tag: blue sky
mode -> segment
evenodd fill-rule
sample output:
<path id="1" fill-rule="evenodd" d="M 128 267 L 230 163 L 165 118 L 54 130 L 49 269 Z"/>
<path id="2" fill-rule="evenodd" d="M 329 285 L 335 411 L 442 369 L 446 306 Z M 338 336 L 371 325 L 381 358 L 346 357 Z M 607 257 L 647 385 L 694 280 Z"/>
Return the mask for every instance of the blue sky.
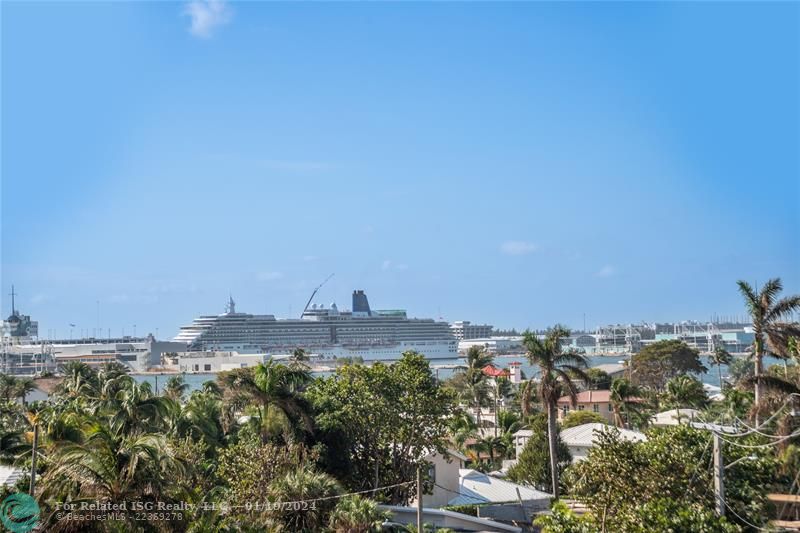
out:
<path id="1" fill-rule="evenodd" d="M 2 313 L 10 311 L 9 285 L 16 284 L 19 307 L 40 321 L 40 335 L 66 335 L 69 322 L 86 331 L 99 327 L 169 336 L 199 313 L 220 313 L 230 290 L 242 311 L 298 314 L 314 286 L 335 271 L 316 301 L 348 306 L 352 288 L 365 288 L 374 308 L 407 308 L 411 315 L 483 321 L 502 326 L 581 325 L 585 312 L 588 324 L 708 318 L 712 314 L 744 313 L 734 282 L 781 276 L 790 292 L 800 292 L 800 3 L 735 3 L 505 4 L 461 3 L 2 3 Z"/>

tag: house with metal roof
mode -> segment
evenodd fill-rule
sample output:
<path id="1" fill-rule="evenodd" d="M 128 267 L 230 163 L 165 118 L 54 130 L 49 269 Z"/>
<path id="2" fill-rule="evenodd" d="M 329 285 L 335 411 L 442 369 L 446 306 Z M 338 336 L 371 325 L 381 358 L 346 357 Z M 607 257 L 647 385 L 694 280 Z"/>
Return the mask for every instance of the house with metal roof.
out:
<path id="1" fill-rule="evenodd" d="M 561 439 L 569 450 L 574 462 L 585 459 L 589 451 L 596 443 L 600 432 L 608 430 L 614 426 L 598 423 L 589 423 L 565 429 L 560 432 Z M 647 437 L 643 433 L 621 428 L 613 428 L 618 432 L 621 439 L 636 442 L 646 441 Z"/>

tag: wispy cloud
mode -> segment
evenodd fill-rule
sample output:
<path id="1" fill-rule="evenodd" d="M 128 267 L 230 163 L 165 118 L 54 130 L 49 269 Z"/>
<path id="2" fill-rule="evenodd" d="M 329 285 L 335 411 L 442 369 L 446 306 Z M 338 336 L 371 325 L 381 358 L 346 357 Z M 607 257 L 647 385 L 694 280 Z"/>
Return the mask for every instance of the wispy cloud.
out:
<path id="1" fill-rule="evenodd" d="M 538 250 L 538 246 L 532 242 L 522 241 L 507 241 L 502 244 L 500 248 L 503 253 L 509 255 L 523 255 L 532 253 Z"/>
<path id="2" fill-rule="evenodd" d="M 396 270 L 400 271 L 408 269 L 408 265 L 403 263 L 395 263 L 388 259 L 387 259 L 382 262 L 381 268 L 385 271 L 392 270 Z"/>
<path id="3" fill-rule="evenodd" d="M 307 255 L 303 257 L 303 260 L 306 262 L 316 261 L 318 258 L 318 256 L 312 255 Z"/>
<path id="4" fill-rule="evenodd" d="M 234 13 L 225 0 L 192 0 L 184 5 L 184 14 L 190 17 L 190 25 L 189 30 L 192 35 L 201 38 L 209 38 L 218 27 L 230 22 Z"/>
<path id="5" fill-rule="evenodd" d="M 263 271 L 257 273 L 256 278 L 259 281 L 264 282 L 277 280 L 282 278 L 283 276 L 282 272 L 272 271 Z"/>
<path id="6" fill-rule="evenodd" d="M 612 276 L 616 273 L 616 269 L 611 265 L 604 265 L 600 270 L 595 273 L 595 277 L 608 277 Z"/>

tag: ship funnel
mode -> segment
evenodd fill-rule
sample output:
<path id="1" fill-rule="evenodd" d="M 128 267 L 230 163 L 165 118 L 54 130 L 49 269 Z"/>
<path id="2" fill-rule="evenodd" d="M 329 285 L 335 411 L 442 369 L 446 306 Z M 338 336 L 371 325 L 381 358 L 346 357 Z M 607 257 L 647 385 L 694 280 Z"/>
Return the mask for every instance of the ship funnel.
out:
<path id="1" fill-rule="evenodd" d="M 352 308 L 353 316 L 370 316 L 371 313 L 367 297 L 363 290 L 354 290 L 352 297 Z"/>

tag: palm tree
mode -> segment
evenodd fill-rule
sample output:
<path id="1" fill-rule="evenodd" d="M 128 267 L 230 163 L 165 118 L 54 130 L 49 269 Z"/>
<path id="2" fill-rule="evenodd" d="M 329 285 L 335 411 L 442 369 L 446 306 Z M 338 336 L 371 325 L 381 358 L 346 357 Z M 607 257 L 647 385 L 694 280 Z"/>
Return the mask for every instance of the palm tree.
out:
<path id="1" fill-rule="evenodd" d="M 458 450 L 463 450 L 466 441 L 475 437 L 478 433 L 478 427 L 473 417 L 459 407 L 450 420 L 450 433 L 452 442 Z"/>
<path id="2" fill-rule="evenodd" d="M 299 509 L 276 506 L 268 511 L 269 518 L 275 523 L 293 532 L 314 532 L 322 530 L 325 525 L 324 521 L 334 506 L 336 500 L 331 497 L 341 494 L 341 489 L 337 481 L 327 474 L 318 472 L 307 466 L 300 467 L 273 481 L 268 490 L 268 500 L 275 502 L 290 502 L 306 500 L 316 500 L 315 505 L 299 506 Z"/>
<path id="3" fill-rule="evenodd" d="M 724 348 L 720 346 L 715 349 L 713 353 L 709 356 L 709 360 L 711 364 L 718 367 L 719 381 L 719 385 L 721 389 L 723 386 L 721 368 L 722 365 L 729 365 L 733 360 L 733 356 Z"/>
<path id="4" fill-rule="evenodd" d="M 176 476 L 181 474 L 187 467 L 173 453 L 165 436 L 153 434 L 140 434 L 117 436 L 105 424 L 87 421 L 85 433 L 81 443 L 55 442 L 48 448 L 48 467 L 42 481 L 43 497 L 63 501 L 67 499 L 74 501 L 86 500 L 119 502 L 124 501 L 172 501 L 170 494 Z M 60 525 L 65 528 L 65 521 L 59 521 L 51 516 L 52 523 L 44 529 L 54 530 Z"/>
<path id="5" fill-rule="evenodd" d="M 547 413 L 548 441 L 552 479 L 552 491 L 557 500 L 559 491 L 556 425 L 557 402 L 563 389 L 570 398 L 572 404 L 576 405 L 577 387 L 575 381 L 587 382 L 589 378 L 584 371 L 588 366 L 586 358 L 573 350 L 564 351 L 561 340 L 569 335 L 569 330 L 561 326 L 556 326 L 549 331 L 545 338 L 541 339 L 530 331 L 524 331 L 523 341 L 530 363 L 539 368 L 538 396 Z"/>
<path id="6" fill-rule="evenodd" d="M 487 453 L 489 457 L 489 468 L 495 468 L 496 455 L 504 456 L 506 449 L 503 440 L 499 437 L 489 435 L 479 439 L 470 447 L 475 451 L 478 458 L 480 459 L 480 453 Z"/>
<path id="7" fill-rule="evenodd" d="M 763 357 L 768 351 L 777 356 L 785 358 L 788 354 L 788 338 L 800 336 L 800 324 L 785 321 L 795 312 L 800 311 L 800 294 L 777 299 L 783 288 L 780 278 L 775 278 L 769 280 L 758 292 L 746 282 L 741 280 L 737 282 L 739 290 L 743 297 L 752 321 L 754 337 L 753 349 L 755 385 L 755 408 L 758 409 L 762 394 L 759 378 L 763 373 Z"/>
<path id="8" fill-rule="evenodd" d="M 336 533 L 369 533 L 375 531 L 380 531 L 381 524 L 390 518 L 390 513 L 379 509 L 375 501 L 355 495 L 341 498 L 329 517 L 329 528 Z"/>
<path id="9" fill-rule="evenodd" d="M 500 431 L 499 437 L 502 442 L 502 447 L 506 453 L 506 457 L 508 456 L 510 451 L 514 449 L 514 434 L 523 427 L 522 421 L 520 417 L 517 413 L 507 410 L 503 410 L 498 413 L 498 427 Z"/>
<path id="10" fill-rule="evenodd" d="M 300 420 L 306 430 L 310 432 L 312 428 L 312 421 L 310 415 L 311 407 L 307 400 L 300 394 L 305 386 L 312 380 L 308 368 L 282 365 L 271 360 L 252 368 L 236 369 L 219 375 L 218 379 L 228 391 L 233 405 L 242 408 L 250 401 L 256 402 L 261 426 L 262 441 L 266 444 L 270 435 L 269 422 L 277 417 L 287 424 L 291 421 Z"/>
<path id="11" fill-rule="evenodd" d="M 6 401 L 11 401 L 15 396 L 15 390 L 17 379 L 15 376 L 8 374 L 0 374 L 0 396 Z"/>
<path id="12" fill-rule="evenodd" d="M 99 392 L 100 384 L 97 372 L 91 368 L 88 364 L 80 361 L 72 361 L 65 364 L 63 369 L 64 378 L 58 387 L 58 391 L 68 397 L 80 399 L 95 398 Z"/>
<path id="13" fill-rule="evenodd" d="M 487 352 L 484 348 L 477 346 L 472 346 L 467 350 L 466 359 L 466 368 L 464 372 L 465 387 L 464 392 L 471 406 L 475 407 L 477 426 L 481 428 L 481 409 L 488 403 L 489 389 L 487 376 L 483 373 L 483 369 L 493 362 L 493 356 Z"/>
<path id="14" fill-rule="evenodd" d="M 693 408 L 702 408 L 709 402 L 704 388 L 702 382 L 688 375 L 680 375 L 667 382 L 665 393 L 665 400 L 669 406 L 676 408 L 678 419 L 680 419 L 680 408 L 684 407 Z"/>
<path id="15" fill-rule="evenodd" d="M 613 380 L 610 389 L 610 401 L 614 416 L 614 423 L 619 427 L 625 427 L 626 423 L 630 423 L 632 418 L 640 418 L 642 403 L 642 391 L 637 385 L 633 384 L 626 378 L 618 378 Z"/>
<path id="16" fill-rule="evenodd" d="M 189 388 L 189 384 L 186 383 L 184 377 L 180 375 L 174 375 L 169 378 L 166 383 L 163 390 L 163 395 L 174 401 L 178 402 L 182 401 L 184 395 Z"/>
<path id="17" fill-rule="evenodd" d="M 34 380 L 30 378 L 17 378 L 15 383 L 13 387 L 14 395 L 19 399 L 23 406 L 27 405 L 26 404 L 26 399 L 27 395 L 37 389 Z"/>

